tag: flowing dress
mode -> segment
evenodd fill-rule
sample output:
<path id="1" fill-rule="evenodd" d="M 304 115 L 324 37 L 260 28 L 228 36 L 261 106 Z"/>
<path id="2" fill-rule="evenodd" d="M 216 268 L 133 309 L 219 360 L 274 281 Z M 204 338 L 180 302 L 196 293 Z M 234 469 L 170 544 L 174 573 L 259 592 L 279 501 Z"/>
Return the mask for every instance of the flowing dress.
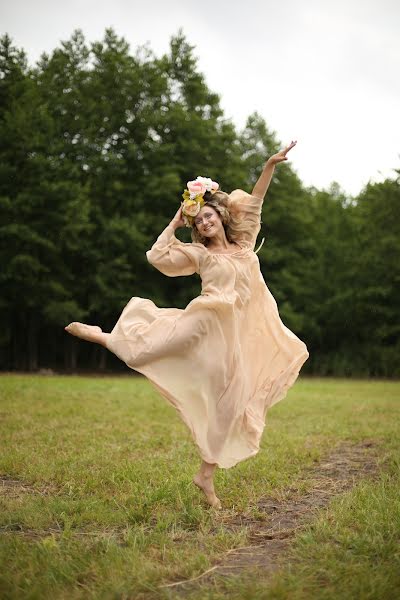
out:
<path id="1" fill-rule="evenodd" d="M 166 227 L 146 255 L 149 262 L 165 275 L 173 277 L 198 273 L 202 281 L 201 294 L 190 302 L 185 309 L 157 307 L 149 298 L 133 297 L 126 306 L 108 338 L 107 347 L 131 368 L 145 375 L 153 385 L 177 410 L 190 431 L 203 460 L 227 469 L 258 452 L 267 410 L 286 396 L 288 390 L 294 383 L 303 364 L 309 356 L 306 345 L 284 325 L 280 318 L 277 305 L 262 276 L 258 257 L 254 249 L 260 226 L 262 200 L 241 190 L 235 190 L 229 195 L 228 210 L 248 226 L 238 242 L 239 250 L 229 254 L 214 254 L 201 243 L 184 243 L 176 238 L 171 224 Z"/>

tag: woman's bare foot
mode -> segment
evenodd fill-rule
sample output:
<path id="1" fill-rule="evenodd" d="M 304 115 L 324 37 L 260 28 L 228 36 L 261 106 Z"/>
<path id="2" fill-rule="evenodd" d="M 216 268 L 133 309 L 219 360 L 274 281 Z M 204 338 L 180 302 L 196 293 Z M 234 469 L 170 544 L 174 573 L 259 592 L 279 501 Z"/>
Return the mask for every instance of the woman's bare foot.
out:
<path id="1" fill-rule="evenodd" d="M 93 326 L 82 323 L 77 322 L 73 322 L 64 328 L 66 331 L 72 335 L 84 340 L 94 342 L 101 343 L 100 341 L 103 334 L 102 329 L 98 326 Z"/>
<path id="2" fill-rule="evenodd" d="M 208 502 L 213 508 L 218 509 L 222 508 L 221 502 L 215 493 L 213 481 L 213 476 L 206 476 L 200 473 L 198 473 L 193 479 L 194 484 L 201 489 L 204 493 Z"/>

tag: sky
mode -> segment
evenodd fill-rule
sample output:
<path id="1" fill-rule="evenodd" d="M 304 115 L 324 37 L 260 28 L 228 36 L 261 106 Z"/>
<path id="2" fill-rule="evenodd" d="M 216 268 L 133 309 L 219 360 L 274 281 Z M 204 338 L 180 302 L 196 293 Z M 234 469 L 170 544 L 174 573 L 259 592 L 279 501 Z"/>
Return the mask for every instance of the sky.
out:
<path id="1" fill-rule="evenodd" d="M 241 130 L 251 112 L 258 111 L 283 145 L 297 139 L 297 145 L 288 155 L 291 164 L 305 185 L 326 189 L 335 180 L 347 195 L 357 195 L 369 181 L 379 181 L 396 175 L 394 169 L 400 169 L 400 0 L 272 0 L 140 0 L 0 0 L 0 34 L 8 33 L 16 45 L 25 50 L 32 65 L 43 52 L 50 52 L 79 28 L 90 42 L 102 39 L 106 27 L 111 27 L 128 41 L 133 53 L 138 46 L 148 43 L 157 56 L 167 52 L 171 38 L 181 27 L 198 60 L 198 66 L 211 90 L 219 94 L 225 115 Z M 209 174 L 214 180 L 218 174 Z"/>

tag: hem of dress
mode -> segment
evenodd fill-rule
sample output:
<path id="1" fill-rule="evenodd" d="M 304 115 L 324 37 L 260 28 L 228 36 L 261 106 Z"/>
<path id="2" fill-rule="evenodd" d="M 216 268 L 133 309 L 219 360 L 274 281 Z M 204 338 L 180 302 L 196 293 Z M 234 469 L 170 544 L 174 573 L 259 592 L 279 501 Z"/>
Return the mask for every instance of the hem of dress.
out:
<path id="1" fill-rule="evenodd" d="M 290 363 L 290 364 L 280 375 L 271 386 L 269 396 L 272 396 L 272 401 L 266 404 L 264 411 L 264 419 L 265 421 L 266 412 L 273 406 L 285 398 L 290 388 L 292 387 L 299 376 L 301 368 L 309 357 L 309 353 L 306 349 L 302 354 Z M 283 384 L 280 387 L 279 383 Z"/>
<path id="2" fill-rule="evenodd" d="M 188 428 L 192 436 L 195 445 L 199 453 L 201 459 L 210 464 L 214 464 L 223 469 L 229 469 L 246 460 L 258 454 L 259 448 L 253 448 L 248 455 L 228 463 L 222 463 L 215 459 L 204 454 L 197 440 L 197 438 L 190 421 L 186 418 L 174 396 L 159 383 L 154 375 L 150 374 L 145 366 L 132 367 L 127 363 L 125 363 L 130 369 L 138 372 L 148 379 L 149 381 L 154 387 L 178 412 L 181 419 Z M 127 338 L 120 337 L 112 340 L 108 337 L 106 344 L 107 349 L 117 356 L 118 356 L 112 348 L 112 341 L 120 341 Z M 121 358 L 120 361 L 125 362 Z"/>
<path id="3" fill-rule="evenodd" d="M 264 395 L 264 404 L 262 417 L 255 415 L 251 408 L 251 400 L 245 411 L 246 417 L 251 421 L 256 423 L 249 432 L 248 444 L 252 445 L 255 450 L 254 455 L 260 450 L 260 444 L 265 427 L 268 410 L 273 406 L 285 398 L 289 390 L 294 384 L 298 378 L 302 367 L 309 356 L 308 350 L 306 350 L 291 362 L 275 381 L 271 382 L 268 377 L 251 398 L 255 398 L 260 395 Z"/>
<path id="4" fill-rule="evenodd" d="M 154 375 L 144 366 L 133 367 L 126 363 L 129 368 L 140 373 L 149 380 L 154 387 L 178 412 L 181 419 L 188 428 L 198 451 L 201 459 L 210 464 L 214 464 L 223 469 L 229 469 L 246 460 L 255 456 L 260 450 L 260 443 L 264 430 L 267 411 L 274 405 L 286 397 L 289 390 L 298 378 L 302 366 L 309 357 L 307 349 L 289 365 L 274 382 L 270 388 L 267 397 L 272 396 L 272 402 L 266 402 L 263 413 L 263 426 L 259 438 L 254 441 L 248 438 L 247 443 L 252 445 L 252 449 L 249 448 L 249 454 L 238 459 L 222 463 L 215 459 L 204 454 L 197 440 L 197 437 L 190 421 L 186 418 L 174 396 L 159 383 Z M 108 338 L 106 344 L 107 349 L 118 356 L 112 348 L 112 341 L 117 341 L 127 339 L 124 337 L 112 339 Z M 279 382 L 286 381 L 280 390 Z M 264 388 L 262 385 L 260 391 Z"/>

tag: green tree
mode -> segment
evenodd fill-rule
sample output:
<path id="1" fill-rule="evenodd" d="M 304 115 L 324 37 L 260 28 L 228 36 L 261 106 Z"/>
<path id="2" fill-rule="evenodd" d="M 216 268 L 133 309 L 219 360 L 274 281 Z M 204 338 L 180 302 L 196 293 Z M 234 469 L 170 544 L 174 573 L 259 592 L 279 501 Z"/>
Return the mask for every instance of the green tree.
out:
<path id="1" fill-rule="evenodd" d="M 355 227 L 351 205 L 338 184 L 333 183 L 328 190 L 321 191 L 314 188 L 310 189 L 308 208 L 311 219 L 309 233 L 314 243 L 314 251 L 309 261 L 306 285 L 311 292 L 304 308 L 304 316 L 306 324 L 306 334 L 311 341 L 312 353 L 309 360 L 312 369 L 322 374 L 349 375 L 353 368 L 357 368 L 354 361 L 348 360 L 352 353 L 354 339 L 349 333 L 351 329 L 351 301 L 353 293 L 352 266 L 356 250 L 354 243 Z"/>
<path id="2" fill-rule="evenodd" d="M 400 376 L 400 317 L 399 313 L 400 297 L 400 171 L 396 171 L 397 175 L 394 179 L 387 179 L 381 183 L 368 184 L 358 197 L 355 209 L 357 251 L 352 272 L 354 284 L 354 300 L 352 314 L 353 327 L 359 350 L 369 368 L 369 375 Z"/>
<path id="3" fill-rule="evenodd" d="M 85 320 L 110 330 L 131 295 L 151 298 L 160 306 L 185 306 L 200 290 L 200 278 L 166 278 L 147 263 L 145 253 L 177 210 L 186 182 L 200 174 L 214 178 L 226 192 L 238 187 L 251 191 L 267 158 L 282 145 L 258 113 L 250 115 L 241 133 L 223 113 L 218 94 L 209 89 L 192 48 L 181 31 L 171 38 L 169 51 L 159 58 L 145 45 L 132 53 L 126 41 L 109 28 L 101 41 L 88 45 L 79 29 L 49 55 L 43 55 L 35 68 L 29 68 L 25 56 L 6 35 L 0 41 L 0 208 L 1 312 L 0 357 L 2 368 L 31 369 L 49 365 L 76 368 L 80 349 L 79 366 L 105 366 L 109 356 L 103 349 L 82 345 L 64 333 L 63 326 L 71 320 Z M 267 238 L 258 255 L 266 283 L 276 297 L 283 322 L 306 342 L 311 352 L 305 369 L 322 374 L 399 376 L 399 177 L 367 186 L 357 199 L 347 198 L 337 183 L 326 190 L 306 189 L 289 163 L 279 165 L 263 205 L 260 239 Z M 185 241 L 191 240 L 188 229 L 177 233 Z"/>
<path id="4" fill-rule="evenodd" d="M 3 286 L 2 303 L 8 308 L 4 313 L 6 324 L 3 330 L 7 338 L 8 348 L 12 344 L 13 351 L 10 362 L 18 368 L 32 370 L 38 367 L 39 356 L 38 339 L 41 334 L 44 323 L 57 322 L 74 314 L 83 317 L 86 313 L 78 303 L 72 289 L 67 286 L 71 280 L 69 262 L 70 256 L 63 249 L 72 248 L 83 229 L 88 226 L 85 192 L 78 181 L 75 187 L 66 182 L 67 171 L 54 150 L 54 122 L 42 98 L 36 79 L 28 69 L 22 53 L 13 47 L 7 35 L 1 43 L 2 76 L 0 82 L 2 101 L 0 127 L 1 138 L 4 142 L 1 151 L 1 206 L 0 253 L 4 268 L 1 275 Z"/>

